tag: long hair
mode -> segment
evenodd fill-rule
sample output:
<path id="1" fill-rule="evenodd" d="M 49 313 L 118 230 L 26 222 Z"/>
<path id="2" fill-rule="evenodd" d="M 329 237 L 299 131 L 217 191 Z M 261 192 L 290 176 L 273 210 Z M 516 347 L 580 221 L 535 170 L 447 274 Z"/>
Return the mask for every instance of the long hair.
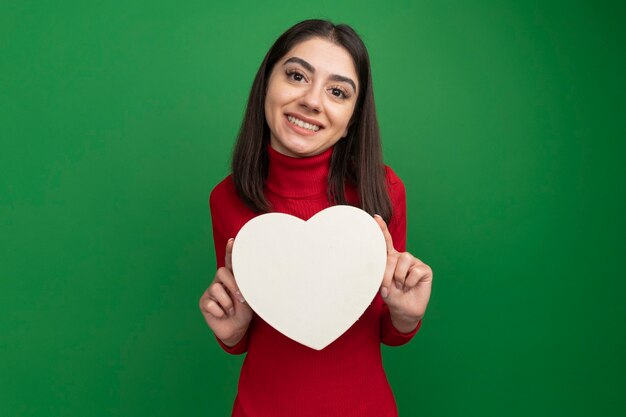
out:
<path id="1" fill-rule="evenodd" d="M 346 49 L 352 57 L 358 76 L 361 89 L 350 121 L 347 135 L 335 144 L 330 163 L 327 196 L 331 204 L 346 204 L 345 191 L 346 182 L 350 182 L 358 191 L 360 208 L 371 214 L 380 214 L 388 224 L 392 215 L 392 208 L 389 196 L 383 162 L 379 128 L 376 113 L 373 91 L 369 57 L 366 47 L 356 32 L 346 24 L 334 24 L 327 20 L 310 19 L 296 24 L 281 35 L 268 51 L 255 77 L 250 93 L 245 114 L 233 152 L 231 166 L 234 185 L 241 200 L 256 213 L 271 212 L 271 205 L 264 195 L 264 186 L 268 173 L 269 158 L 267 148 L 270 138 L 269 127 L 265 119 L 264 104 L 268 81 L 275 64 L 299 43 L 315 37 L 325 39 Z"/>

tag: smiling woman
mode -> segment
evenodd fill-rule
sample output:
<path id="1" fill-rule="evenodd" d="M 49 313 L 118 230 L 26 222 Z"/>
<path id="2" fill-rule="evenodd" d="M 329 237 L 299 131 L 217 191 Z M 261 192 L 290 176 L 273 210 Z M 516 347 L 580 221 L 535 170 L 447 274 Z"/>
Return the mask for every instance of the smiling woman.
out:
<path id="1" fill-rule="evenodd" d="M 200 298 L 200 308 L 219 345 L 230 354 L 248 353 L 242 367 L 233 412 L 235 417 L 279 416 L 364 416 L 397 417 L 396 404 L 382 365 L 380 344 L 395 346 L 409 342 L 420 328 L 430 294 L 432 270 L 406 251 L 406 197 L 403 183 L 383 161 L 373 95 L 368 53 L 361 39 L 350 26 L 321 20 L 307 20 L 297 24 L 281 35 L 267 53 L 255 77 L 232 159 L 232 172 L 212 190 L 209 200 L 218 268 L 213 282 Z M 242 296 L 232 269 L 233 238 L 248 221 L 263 213 L 276 212 L 290 214 L 305 221 L 328 207 L 340 204 L 355 206 L 374 216 L 385 239 L 387 250 L 385 271 L 380 289 L 361 317 L 337 339 L 319 351 L 300 344 L 277 331 L 253 311 Z M 310 253 L 316 263 L 326 262 L 319 253 Z"/>

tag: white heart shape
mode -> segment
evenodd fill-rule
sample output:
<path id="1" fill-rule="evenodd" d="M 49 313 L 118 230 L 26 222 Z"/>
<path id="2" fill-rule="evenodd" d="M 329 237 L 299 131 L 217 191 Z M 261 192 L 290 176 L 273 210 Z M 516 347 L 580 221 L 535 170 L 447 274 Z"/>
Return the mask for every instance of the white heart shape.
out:
<path id="1" fill-rule="evenodd" d="M 354 206 L 336 205 L 319 212 L 306 222 L 294 216 L 281 213 L 268 213 L 253 218 L 242 227 L 236 236 L 232 254 L 232 268 L 240 291 L 253 310 L 270 325 L 289 338 L 313 349 L 320 350 L 329 345 L 353 325 L 371 303 L 381 284 L 386 264 L 386 243 L 380 227 L 368 213 Z"/>

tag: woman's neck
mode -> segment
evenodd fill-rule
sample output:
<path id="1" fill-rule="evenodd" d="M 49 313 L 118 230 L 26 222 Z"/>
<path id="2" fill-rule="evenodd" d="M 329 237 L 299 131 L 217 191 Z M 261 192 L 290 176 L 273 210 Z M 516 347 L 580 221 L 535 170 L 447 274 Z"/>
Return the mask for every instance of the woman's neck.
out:
<path id="1" fill-rule="evenodd" d="M 267 149 L 269 160 L 269 169 L 266 184 L 267 189 L 275 194 L 288 198 L 308 198 L 326 194 L 328 183 L 328 176 L 330 169 L 330 162 L 334 147 L 332 147 L 317 155 L 299 158 L 286 155 L 281 153 L 268 144 Z"/>

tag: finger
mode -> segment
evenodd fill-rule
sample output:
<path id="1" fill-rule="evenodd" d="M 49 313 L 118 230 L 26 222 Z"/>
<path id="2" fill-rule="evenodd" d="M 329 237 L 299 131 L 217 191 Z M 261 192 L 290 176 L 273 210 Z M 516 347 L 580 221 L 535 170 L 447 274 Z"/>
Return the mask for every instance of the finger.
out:
<path id="1" fill-rule="evenodd" d="M 381 228 L 382 231 L 386 242 L 387 250 L 388 254 L 390 253 L 394 253 L 395 249 L 393 245 L 393 240 L 389 231 L 386 223 L 382 217 L 377 214 L 373 216 Z"/>
<path id="2" fill-rule="evenodd" d="M 227 288 L 230 293 L 235 295 L 235 296 L 241 303 L 245 303 L 245 300 L 242 295 L 237 285 L 232 271 L 225 267 L 222 267 L 217 270 L 215 281 L 223 284 Z"/>
<path id="3" fill-rule="evenodd" d="M 405 283 L 406 288 L 412 288 L 416 286 L 421 282 L 425 281 L 432 280 L 432 269 L 427 265 L 422 263 L 412 266 L 409 271 Z"/>
<path id="4" fill-rule="evenodd" d="M 227 243 L 226 247 L 225 256 L 225 267 L 232 271 L 232 250 L 234 243 L 234 238 L 230 238 Z"/>
<path id="5" fill-rule="evenodd" d="M 226 316 L 225 312 L 223 310 L 215 300 L 211 299 L 209 299 L 205 304 L 205 306 L 203 310 L 205 313 L 210 314 L 218 318 L 222 318 Z"/>
<path id="6" fill-rule="evenodd" d="M 210 296 L 217 302 L 218 302 L 221 308 L 226 312 L 228 316 L 233 316 L 235 312 L 233 302 L 230 296 L 222 284 L 216 282 L 211 285 L 209 289 Z"/>
<path id="7" fill-rule="evenodd" d="M 387 261 L 385 269 L 381 286 L 381 296 L 386 299 L 390 292 L 390 286 L 392 285 L 392 281 L 398 258 L 398 255 L 392 254 L 387 256 Z"/>
<path id="8" fill-rule="evenodd" d="M 218 304 L 209 293 L 209 288 L 206 289 L 199 301 L 199 305 L 200 309 L 203 314 L 210 314 L 217 317 L 221 317 L 225 315 L 225 313 Z"/>
<path id="9" fill-rule="evenodd" d="M 397 289 L 404 289 L 405 285 L 405 281 L 407 277 L 410 268 L 414 263 L 415 259 L 409 252 L 400 253 L 397 264 L 395 269 L 394 276 L 395 285 Z"/>
<path id="10" fill-rule="evenodd" d="M 209 289 L 208 287 L 200 298 L 199 303 L 199 307 L 202 312 L 205 313 L 207 308 L 207 304 L 210 299 Z"/>

